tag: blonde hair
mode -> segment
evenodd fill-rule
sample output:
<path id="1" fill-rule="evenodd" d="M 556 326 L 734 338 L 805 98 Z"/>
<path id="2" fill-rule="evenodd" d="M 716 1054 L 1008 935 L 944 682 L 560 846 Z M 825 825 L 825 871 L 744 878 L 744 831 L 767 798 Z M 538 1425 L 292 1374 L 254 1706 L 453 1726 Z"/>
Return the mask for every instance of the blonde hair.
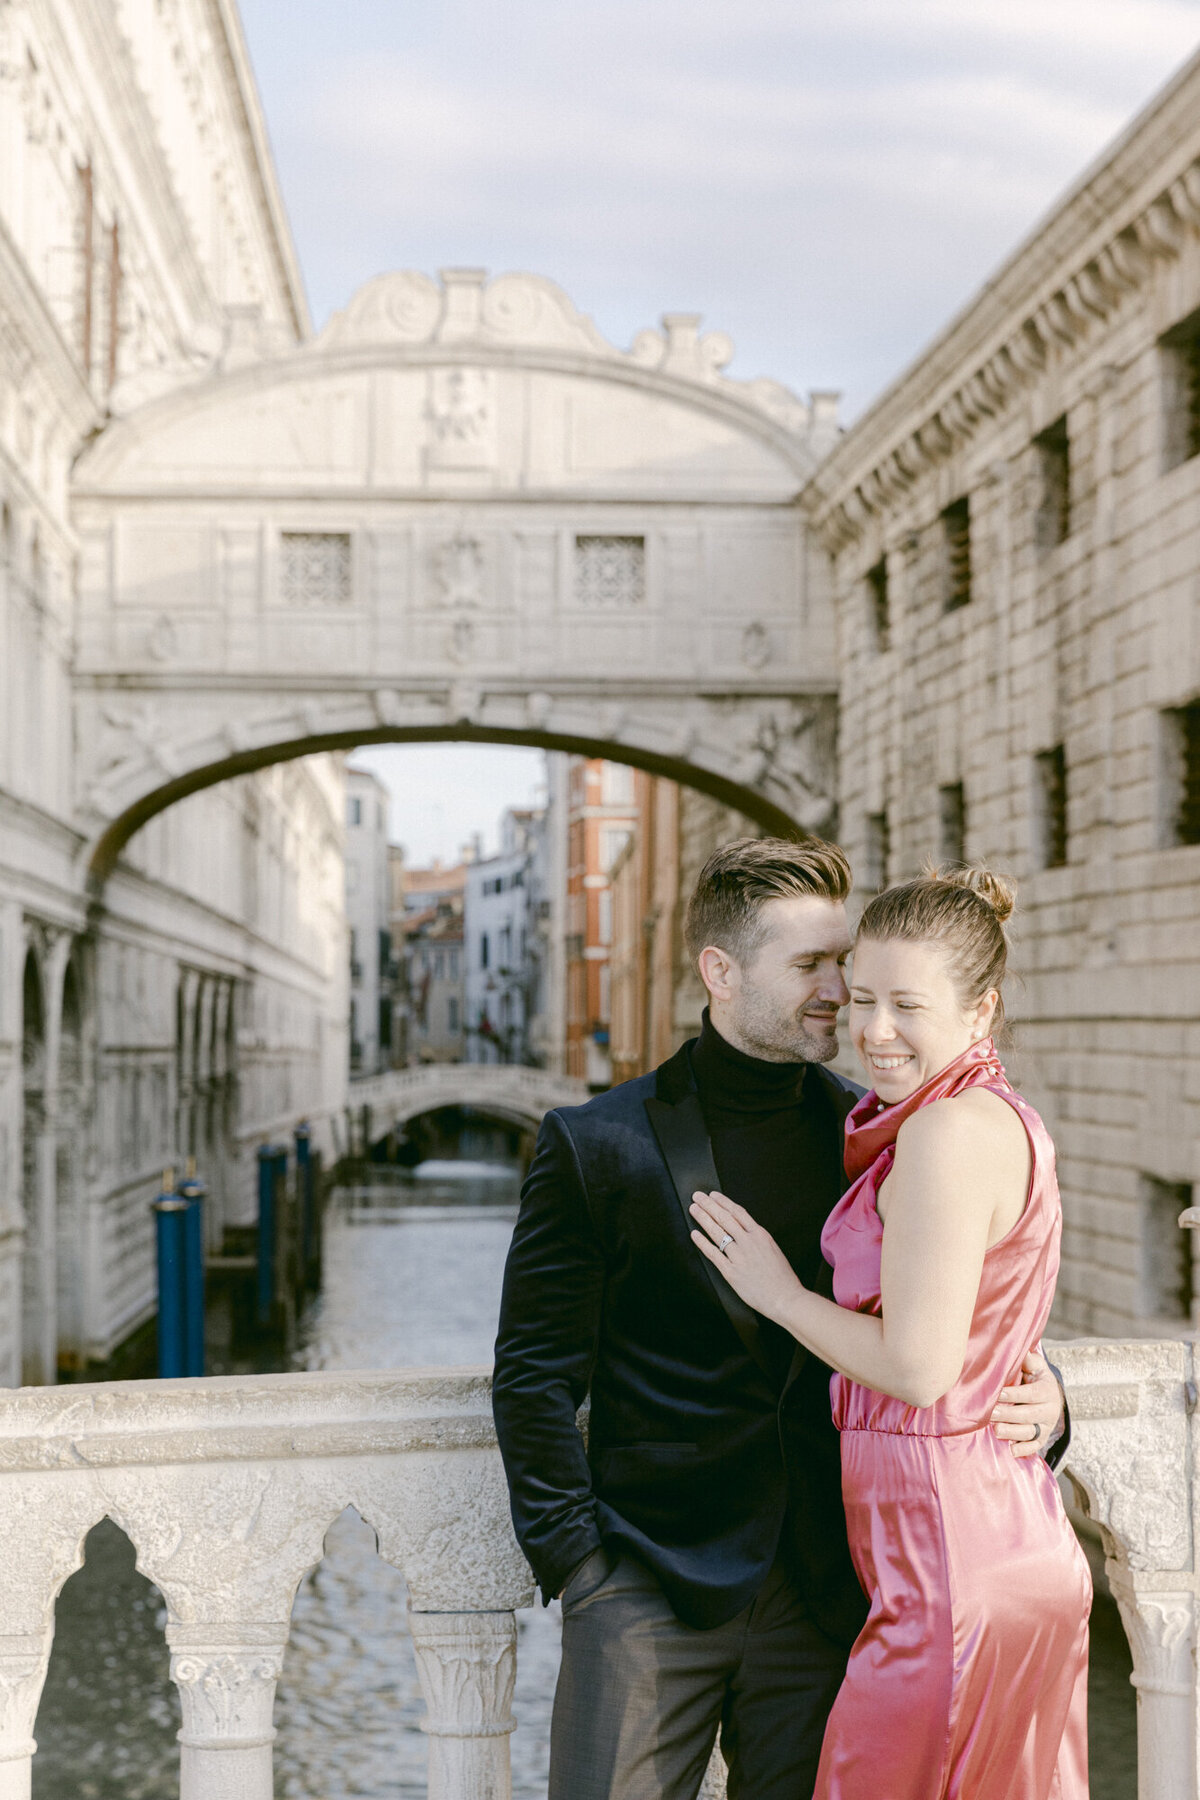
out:
<path id="1" fill-rule="evenodd" d="M 858 925 L 857 940 L 930 942 L 945 950 L 963 1006 L 975 1003 L 990 990 L 1001 992 L 1007 969 L 1008 940 L 1004 927 L 1015 909 L 1016 882 L 978 863 L 965 865 L 928 866 L 919 878 L 887 889 L 868 902 Z M 1003 998 L 998 1000 L 993 1027 L 998 1031 L 1004 1021 Z"/>
<path id="2" fill-rule="evenodd" d="M 813 896 L 838 904 L 847 900 L 853 881 L 846 855 L 836 844 L 813 836 L 800 840 L 742 837 L 719 847 L 704 864 L 687 907 L 683 930 L 687 952 L 694 962 L 706 946 L 715 945 L 745 964 L 762 943 L 765 933 L 761 918 L 762 906 L 771 899 Z"/>

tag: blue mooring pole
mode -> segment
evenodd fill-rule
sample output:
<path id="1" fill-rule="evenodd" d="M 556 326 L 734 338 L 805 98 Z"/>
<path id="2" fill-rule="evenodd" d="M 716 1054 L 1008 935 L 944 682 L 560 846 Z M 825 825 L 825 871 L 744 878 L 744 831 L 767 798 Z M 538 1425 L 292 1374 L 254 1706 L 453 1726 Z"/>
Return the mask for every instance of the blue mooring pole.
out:
<path id="1" fill-rule="evenodd" d="M 157 1337 L 158 1343 L 158 1373 L 161 1378 L 175 1378 L 186 1374 L 186 1334 L 184 1272 L 185 1250 L 185 1222 L 189 1203 L 172 1193 L 164 1192 L 153 1203 L 156 1220 L 158 1291 Z"/>
<path id="2" fill-rule="evenodd" d="M 204 1201 L 207 1191 L 204 1183 L 190 1175 L 178 1188 L 179 1197 L 185 1201 L 187 1209 L 183 1223 L 184 1259 L 185 1373 L 190 1376 L 203 1376 L 205 1372 L 205 1262 Z"/>
<path id="3" fill-rule="evenodd" d="M 258 1148 L 258 1202 L 256 1310 L 258 1324 L 265 1327 L 270 1321 L 275 1295 L 276 1189 L 277 1151 L 273 1146 L 263 1145 Z"/>
<path id="4" fill-rule="evenodd" d="M 296 1128 L 294 1133 L 301 1216 L 302 1281 L 307 1282 L 312 1268 L 315 1246 L 315 1215 L 314 1172 L 311 1157 L 311 1129 L 303 1120 Z"/>

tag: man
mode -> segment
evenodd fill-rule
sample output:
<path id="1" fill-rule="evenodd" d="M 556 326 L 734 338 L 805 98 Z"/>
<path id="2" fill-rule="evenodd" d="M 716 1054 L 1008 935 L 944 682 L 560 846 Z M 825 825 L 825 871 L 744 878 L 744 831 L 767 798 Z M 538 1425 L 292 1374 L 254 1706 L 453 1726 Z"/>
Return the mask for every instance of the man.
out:
<path id="1" fill-rule="evenodd" d="M 550 1800 L 694 1800 L 719 1726 L 731 1800 L 801 1800 L 812 1791 L 824 1724 L 866 1609 L 848 1554 L 826 1368 L 742 1302 L 690 1241 L 692 1193 L 720 1188 L 773 1233 L 803 1281 L 831 1292 L 819 1234 L 844 1185 L 841 1150 L 844 1119 L 862 1090 L 824 1067 L 837 1053 L 837 1014 L 846 1001 L 848 863 L 832 843 L 744 839 L 710 857 L 689 904 L 684 936 L 710 998 L 701 1034 L 656 1071 L 544 1121 L 509 1256 L 496 1352 L 494 1406 L 517 1534 L 546 1598 L 563 1593 L 563 1659 L 552 1724 Z M 1057 1384 L 1031 1359 L 1027 1383 L 996 1411 L 996 1428 L 1031 1451 L 1046 1441 L 1061 1416 Z M 587 1448 L 575 1416 L 590 1391 Z"/>

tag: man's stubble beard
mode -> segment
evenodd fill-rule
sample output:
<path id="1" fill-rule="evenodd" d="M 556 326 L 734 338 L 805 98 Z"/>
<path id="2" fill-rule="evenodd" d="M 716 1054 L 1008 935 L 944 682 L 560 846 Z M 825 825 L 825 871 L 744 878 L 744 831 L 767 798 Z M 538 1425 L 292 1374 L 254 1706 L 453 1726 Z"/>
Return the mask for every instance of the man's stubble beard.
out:
<path id="1" fill-rule="evenodd" d="M 840 1048 L 836 1029 L 817 1038 L 804 1029 L 804 1014 L 785 1014 L 775 1011 L 760 988 L 745 989 L 731 1021 L 750 1054 L 767 1061 L 783 1063 L 818 1064 L 830 1062 L 836 1058 Z"/>

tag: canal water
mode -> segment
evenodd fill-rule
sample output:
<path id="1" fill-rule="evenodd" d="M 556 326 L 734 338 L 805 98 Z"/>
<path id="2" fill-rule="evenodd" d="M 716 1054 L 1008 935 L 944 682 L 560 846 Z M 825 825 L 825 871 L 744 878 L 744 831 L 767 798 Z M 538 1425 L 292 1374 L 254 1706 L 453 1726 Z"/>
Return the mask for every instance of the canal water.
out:
<path id="1" fill-rule="evenodd" d="M 503 1264 L 515 1211 L 520 1174 L 503 1163 L 429 1162 L 369 1187 L 341 1190 L 327 1216 L 323 1289 L 305 1322 L 296 1364 L 312 1370 L 490 1362 Z M 327 1534 L 325 1557 L 298 1591 L 277 1704 L 276 1800 L 425 1800 L 426 1741 L 418 1726 L 423 1711 L 407 1629 L 404 1580 L 375 1551 L 373 1533 L 350 1511 Z M 168 1677 L 164 1611 L 157 1591 L 136 1570 L 129 1540 L 107 1521 L 90 1533 L 84 1567 L 66 1583 L 60 1598 L 53 1656 L 36 1728 L 33 1800 L 175 1800 L 178 1793 L 178 1705 Z M 1091 1800 L 1134 1800 L 1136 1785 L 1128 1650 L 1112 1600 L 1099 1595 L 1093 1625 Z M 549 1718 L 559 1651 L 559 1611 L 555 1605 L 518 1614 L 517 1731 L 512 1740 L 514 1800 L 545 1800 Z"/>

